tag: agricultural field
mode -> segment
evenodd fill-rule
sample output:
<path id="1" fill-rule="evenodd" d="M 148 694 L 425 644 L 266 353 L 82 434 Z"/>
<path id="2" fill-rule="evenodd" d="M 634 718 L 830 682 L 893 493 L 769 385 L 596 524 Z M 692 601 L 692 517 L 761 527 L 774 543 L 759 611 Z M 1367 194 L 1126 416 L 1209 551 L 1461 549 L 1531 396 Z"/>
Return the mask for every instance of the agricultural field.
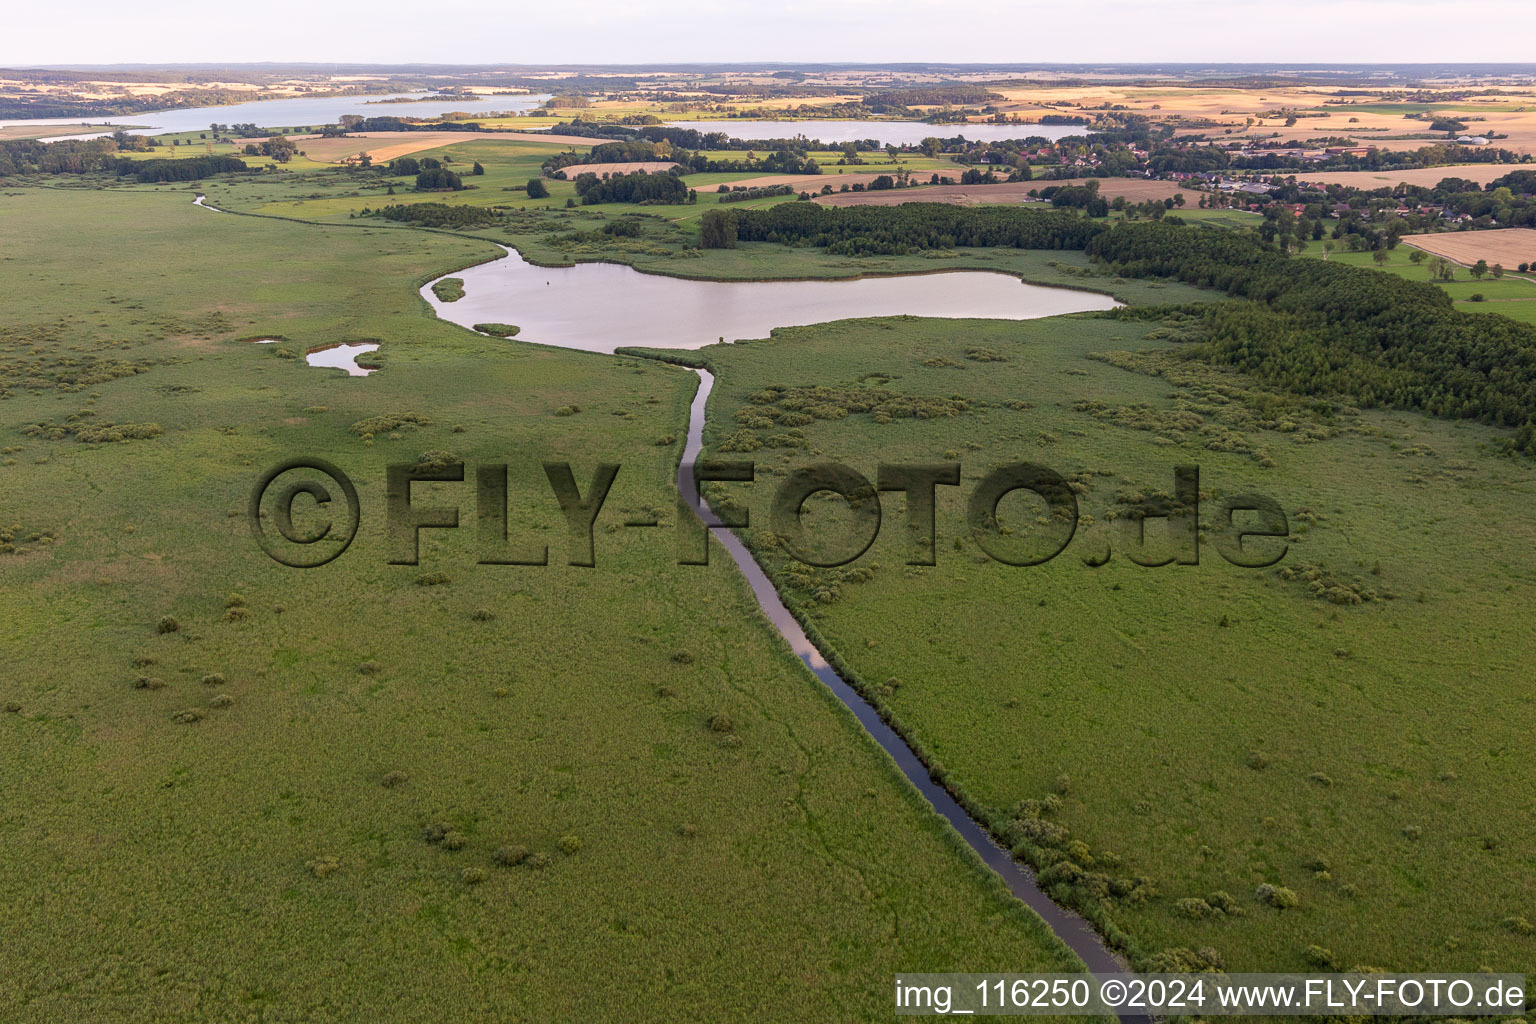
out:
<path id="1" fill-rule="evenodd" d="M 1453 164 L 1432 167 L 1374 171 L 1325 171 L 1300 173 L 1296 175 L 1299 181 L 1321 185 L 1339 185 L 1368 190 L 1393 187 L 1402 184 L 1424 187 L 1433 187 L 1446 178 L 1459 178 L 1483 185 L 1509 174 L 1513 168 L 1505 164 Z"/>
<path id="2" fill-rule="evenodd" d="M 537 460 L 570 460 L 584 482 L 595 458 L 623 463 L 608 506 L 673 518 L 672 475 L 694 375 L 655 362 L 601 357 L 486 338 L 431 318 L 412 285 L 490 254 L 485 242 L 405 229 L 318 226 L 198 210 L 184 191 L 8 189 L 0 199 L 6 366 L 0 418 L 6 547 L 0 558 L 0 607 L 7 625 L 0 895 L 12 909 L 0 946 L 14 970 L 0 1000 L 6 1019 L 267 1018 L 417 1020 L 452 1006 L 460 1019 L 582 1017 L 822 1019 L 887 1013 L 889 976 L 915 962 L 943 969 L 1065 969 L 1075 961 L 957 839 L 771 632 L 730 561 L 678 567 L 670 531 L 597 530 L 598 570 L 573 568 Z M 509 462 L 510 519 L 548 537 L 549 567 L 479 566 L 472 530 L 422 532 L 419 566 L 387 564 L 384 465 L 453 458 Z M 254 544 L 243 510 L 258 474 L 291 456 L 323 456 L 356 479 L 363 512 L 357 543 L 334 563 L 308 572 L 273 563 Z M 304 365 L 305 350 L 349 339 L 375 339 L 378 372 L 360 379 Z M 416 503 L 470 503 L 460 484 L 417 484 Z"/>
<path id="3" fill-rule="evenodd" d="M 1531 791 L 1529 760 L 1518 755 L 1535 717 L 1518 648 L 1532 598 L 1531 531 L 1524 525 L 1536 469 L 1492 454 L 1498 434 L 1484 427 L 1337 407 L 1330 413 L 1176 357 L 1179 327 L 1087 315 L 1013 324 L 982 320 L 945 326 L 890 318 L 777 331 L 772 339 L 672 356 L 706 363 L 716 374 L 705 448 L 730 459 L 766 413 L 798 408 L 803 446 L 754 450 L 759 484 L 710 484 L 716 508 L 749 507 L 751 545 L 789 603 L 981 816 L 1014 837 L 1022 816 L 1042 866 L 1066 854 L 1078 866 L 1140 877 L 1156 899 L 1133 891 L 1108 897 L 1107 921 L 1143 950 L 1210 949 L 1231 970 L 1309 970 L 1320 964 L 1520 970 L 1536 953 L 1536 940 L 1518 930 L 1533 912 L 1530 876 L 1536 857 L 1529 801 L 1487 800 L 1487 793 Z M 961 487 L 939 487 L 936 566 L 907 566 L 901 498 L 889 494 L 875 546 L 844 568 L 816 569 L 788 561 L 766 511 L 773 487 L 812 456 L 847 464 L 872 479 L 877 464 L 959 462 Z M 1067 550 L 1047 564 L 1017 569 L 985 556 L 961 519 L 971 490 L 990 468 L 1020 458 L 1044 464 L 1072 480 L 1083 519 Z M 1112 521 L 1121 503 L 1173 490 L 1175 465 L 1199 465 L 1203 546 L 1198 565 L 1140 566 L 1173 550 L 1165 533 L 1150 525 L 1145 551 Z M 1221 497 L 1255 490 L 1277 499 L 1291 521 L 1282 562 L 1265 570 L 1231 566 L 1210 545 Z M 842 500 L 823 494 L 803 513 L 836 538 L 855 531 Z M 885 397 L 963 406 L 929 418 L 881 418 Z M 1030 534 L 1040 509 L 1012 496 L 998 512 L 1006 533 Z M 1267 906 L 1265 885 L 1293 893 L 1297 906 Z"/>
<path id="4" fill-rule="evenodd" d="M 1507 228 L 1502 229 L 1425 234 L 1403 236 L 1402 243 L 1465 265 L 1475 264 L 1479 260 L 1485 260 L 1489 265 L 1500 264 L 1507 270 L 1536 261 L 1536 228 Z"/>

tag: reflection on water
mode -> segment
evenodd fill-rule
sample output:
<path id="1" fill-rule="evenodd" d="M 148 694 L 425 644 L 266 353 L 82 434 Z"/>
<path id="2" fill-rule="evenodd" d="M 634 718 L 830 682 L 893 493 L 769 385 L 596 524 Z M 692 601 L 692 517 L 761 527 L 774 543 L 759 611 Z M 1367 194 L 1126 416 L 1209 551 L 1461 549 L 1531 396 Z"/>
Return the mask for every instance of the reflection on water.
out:
<path id="1" fill-rule="evenodd" d="M 375 351 L 380 347 L 378 343 L 343 343 L 309 351 L 306 355 L 306 361 L 310 366 L 343 369 L 351 376 L 367 376 L 377 368 L 359 366 L 356 361 L 357 356 Z"/>
<path id="2" fill-rule="evenodd" d="M 875 139 L 881 145 L 918 145 L 923 138 L 934 137 L 948 139 L 961 136 L 970 141 L 987 142 L 1038 137 L 1054 140 L 1073 135 L 1082 135 L 1090 130 L 1085 126 L 1025 124 L 929 124 L 917 122 L 838 120 L 805 120 L 801 121 L 733 119 L 714 121 L 686 121 L 669 123 L 670 127 L 689 128 L 706 133 L 721 132 L 738 139 L 787 139 L 799 135 L 829 143 Z"/>
<path id="3" fill-rule="evenodd" d="M 838 281 L 721 282 L 688 280 L 641 273 L 621 264 L 586 263 L 566 268 L 536 268 L 510 249 L 508 257 L 451 274 L 464 281 L 465 297 L 449 304 L 438 300 L 428 284 L 420 292 L 442 318 L 469 328 L 477 323 L 498 322 L 520 325 L 518 340 L 608 353 L 621 346 L 692 349 L 716 342 L 768 337 L 773 328 L 814 324 L 858 317 L 909 315 L 945 318 L 1027 319 L 1110 308 L 1118 303 L 1100 293 L 1024 284 L 1009 274 L 975 270 Z"/>

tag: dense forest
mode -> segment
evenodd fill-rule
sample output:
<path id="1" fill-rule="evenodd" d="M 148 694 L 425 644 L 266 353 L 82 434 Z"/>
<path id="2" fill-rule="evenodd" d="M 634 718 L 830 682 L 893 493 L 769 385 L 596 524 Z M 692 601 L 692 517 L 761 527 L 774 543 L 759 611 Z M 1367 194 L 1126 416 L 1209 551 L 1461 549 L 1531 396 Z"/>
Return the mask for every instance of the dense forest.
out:
<path id="1" fill-rule="evenodd" d="M 996 246 L 1037 249 L 1083 249 L 1100 229 L 1097 223 L 1070 213 L 1022 211 L 1004 206 L 965 207 L 933 203 L 912 203 L 891 207 L 867 206 L 827 207 L 809 203 L 789 203 L 761 209 L 733 211 L 737 239 L 746 242 L 762 241 L 817 246 L 839 255 L 902 255 L 920 249 L 945 249 L 960 246 Z"/>
<path id="2" fill-rule="evenodd" d="M 117 161 L 116 170 L 119 177 L 132 175 L 139 183 L 164 182 L 178 182 L 198 180 L 214 174 L 247 170 L 247 166 L 243 160 L 229 156 L 202 156 L 188 159 L 155 159 L 139 161 L 124 158 Z"/>
<path id="3" fill-rule="evenodd" d="M 651 174 L 641 171 L 628 174 L 615 175 L 604 179 L 591 172 L 577 174 L 574 184 L 583 206 L 601 203 L 672 204 L 687 203 L 690 190 L 680 178 L 672 174 Z"/>
<path id="4" fill-rule="evenodd" d="M 473 206 L 425 202 L 405 205 L 393 204 L 374 211 L 365 210 L 363 216 L 376 216 L 393 221 L 410 223 L 426 227 L 453 229 L 478 228 L 496 224 L 499 220 L 499 215 L 491 209 Z"/>

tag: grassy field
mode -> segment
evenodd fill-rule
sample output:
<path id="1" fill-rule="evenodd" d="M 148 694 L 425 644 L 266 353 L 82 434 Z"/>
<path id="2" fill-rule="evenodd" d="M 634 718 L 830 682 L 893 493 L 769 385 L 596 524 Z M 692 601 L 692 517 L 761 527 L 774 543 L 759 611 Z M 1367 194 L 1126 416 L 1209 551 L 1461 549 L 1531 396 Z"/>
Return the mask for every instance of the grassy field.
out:
<path id="1" fill-rule="evenodd" d="M 1536 719 L 1525 659 L 1535 571 L 1526 509 L 1536 485 L 1531 464 L 1493 456 L 1498 431 L 1419 417 L 1333 408 L 1255 391 L 1240 378 L 1161 355 L 1181 328 L 1090 315 L 1014 324 L 887 319 L 783 330 L 770 340 L 699 351 L 718 375 L 705 446 L 721 457 L 756 460 L 757 485 L 713 485 L 716 499 L 751 508 L 751 542 L 788 600 L 962 794 L 1075 902 L 1123 936 L 1147 965 L 1221 962 L 1236 970 L 1525 968 L 1536 954 L 1528 923 L 1536 916 L 1536 776 L 1524 751 Z M 842 569 L 794 568 L 767 524 L 771 491 L 795 467 L 817 459 L 846 463 L 873 480 L 878 463 L 955 461 L 963 466 L 961 487 L 939 487 L 936 567 L 904 566 L 903 499 L 887 494 L 880 537 L 863 557 Z M 988 559 L 961 521 L 965 500 L 989 468 L 1019 459 L 1043 463 L 1071 479 L 1084 516 L 1068 549 L 1045 566 L 1018 569 Z M 1148 568 L 1128 560 L 1136 545 L 1110 521 L 1129 502 L 1173 490 L 1174 465 L 1199 465 L 1204 543 L 1199 565 Z M 1222 497 L 1250 491 L 1273 496 L 1289 515 L 1288 553 L 1274 569 L 1245 569 L 1226 563 L 1210 544 Z M 998 513 L 1014 544 L 1031 535 L 1039 510 L 1014 495 Z M 807 513 L 834 539 L 850 528 L 846 504 L 823 494 Z M 921 419 L 879 409 L 908 399 L 929 412 Z M 1168 551 L 1166 536 L 1152 525 L 1147 555 Z"/>
<path id="2" fill-rule="evenodd" d="M 483 241 L 372 226 L 321 227 L 196 210 L 184 190 L 8 189 L 0 199 L 0 374 L 1 609 L 7 645 L 0 685 L 0 898 L 8 908 L 0 952 L 12 967 L 0 1003 L 6 1020 L 355 1019 L 876 1019 L 889 1013 L 889 978 L 899 970 L 1060 969 L 1071 959 L 938 820 L 761 619 L 730 560 L 679 568 L 670 531 L 617 525 L 652 510 L 673 519 L 671 476 L 694 376 L 657 363 L 552 350 L 482 337 L 430 318 L 414 287 L 491 252 Z M 514 537 L 550 545 L 548 568 L 477 565 L 472 484 L 417 484 L 415 504 L 458 504 L 464 529 L 423 532 L 419 566 L 386 564 L 385 464 L 445 458 L 508 463 Z M 363 520 L 353 548 L 323 569 L 288 570 L 257 550 L 243 511 L 257 476 L 280 459 L 317 454 L 357 481 Z M 623 464 L 596 531 L 597 569 L 574 568 L 539 459 L 570 460 L 583 489 L 598 460 Z M 303 350 L 354 338 L 379 341 L 378 372 L 364 379 L 304 366 Z M 499 849 L 529 851 L 519 866 L 498 864 Z"/>
<path id="3" fill-rule="evenodd" d="M 1466 312 L 1498 314 L 1526 322 L 1536 322 L 1536 278 L 1516 273 L 1512 265 L 1500 280 L 1487 275 L 1480 280 L 1473 278 L 1467 267 L 1455 266 L 1451 281 L 1436 280 L 1431 271 L 1432 255 L 1426 254 L 1416 263 L 1412 258 L 1415 248 L 1405 245 L 1387 251 L 1386 263 L 1376 263 L 1373 253 L 1340 251 L 1326 253 L 1319 243 L 1312 243 L 1301 255 L 1313 258 L 1322 258 L 1385 271 L 1413 280 L 1436 283 L 1453 298 L 1458 308 Z M 1475 301 L 1472 296 L 1483 296 Z"/>

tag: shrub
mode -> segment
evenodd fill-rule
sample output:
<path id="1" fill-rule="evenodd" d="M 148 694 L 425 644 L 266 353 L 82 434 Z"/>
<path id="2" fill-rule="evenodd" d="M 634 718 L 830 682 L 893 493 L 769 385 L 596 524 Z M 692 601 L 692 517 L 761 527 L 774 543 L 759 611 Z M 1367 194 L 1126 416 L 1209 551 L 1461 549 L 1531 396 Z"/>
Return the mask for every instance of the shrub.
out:
<path id="1" fill-rule="evenodd" d="M 323 879 L 336 872 L 340 867 L 340 862 L 338 858 L 333 856 L 322 856 L 307 862 L 306 866 L 315 877 Z"/>
<path id="2" fill-rule="evenodd" d="M 718 713 L 708 719 L 708 726 L 712 731 L 722 733 L 728 733 L 734 731 L 734 722 L 730 717 L 724 714 Z"/>
<path id="3" fill-rule="evenodd" d="M 1326 970 L 1336 970 L 1340 967 L 1337 959 L 1332 951 L 1317 945 L 1309 945 L 1303 954 L 1306 961 L 1313 967 Z"/>
<path id="4" fill-rule="evenodd" d="M 463 834 L 454 830 L 450 830 L 443 835 L 442 844 L 445 849 L 453 851 L 461 850 L 467 845 L 468 841 L 467 837 Z"/>
<path id="5" fill-rule="evenodd" d="M 546 198 L 550 195 L 548 189 L 542 178 L 533 178 L 528 181 L 526 188 L 528 198 L 533 199 L 539 199 Z"/>
<path id="6" fill-rule="evenodd" d="M 1260 902 L 1279 909 L 1287 909 L 1299 906 L 1300 900 L 1294 891 L 1284 887 L 1266 883 L 1256 887 L 1255 896 Z"/>
<path id="7" fill-rule="evenodd" d="M 529 852 L 525 846 L 504 846 L 497 849 L 492 856 L 493 863 L 503 866 L 516 866 L 521 864 L 529 858 Z"/>
<path id="8" fill-rule="evenodd" d="M 451 581 L 451 577 L 447 573 L 440 571 L 436 571 L 419 576 L 415 581 L 418 586 L 430 587 L 443 585 L 447 584 Z"/>
<path id="9" fill-rule="evenodd" d="M 1202 920 L 1212 916 L 1216 912 L 1206 900 L 1198 898 L 1185 898 L 1175 901 L 1173 908 L 1175 915 L 1190 920 Z"/>
<path id="10" fill-rule="evenodd" d="M 169 634 L 179 631 L 179 623 L 174 617 L 166 616 L 159 620 L 157 628 L 158 633 L 163 634 Z"/>
<path id="11" fill-rule="evenodd" d="M 1409 825 L 1402 828 L 1402 835 L 1407 839 L 1411 841 L 1416 841 L 1422 837 L 1423 830 L 1420 826 L 1414 825 Z"/>
<path id="12" fill-rule="evenodd" d="M 203 716 L 203 712 L 193 709 L 189 709 L 177 713 L 172 716 L 172 721 L 178 724 L 193 724 L 202 720 Z"/>
<path id="13" fill-rule="evenodd" d="M 671 656 L 671 661 L 677 664 L 681 664 L 685 665 L 694 663 L 694 658 L 690 652 L 680 650 L 675 652 Z"/>
<path id="14" fill-rule="evenodd" d="M 551 863 L 551 859 L 547 853 L 542 852 L 538 852 L 530 855 L 525 862 L 528 867 L 535 870 L 542 870 Z"/>
<path id="15" fill-rule="evenodd" d="M 1236 916 L 1242 914 L 1242 909 L 1235 897 L 1224 891 L 1219 890 L 1207 895 L 1206 901 L 1212 909 L 1227 915 Z"/>
<path id="16" fill-rule="evenodd" d="M 359 665 L 357 670 L 359 674 L 372 676 L 382 671 L 382 665 L 375 661 L 370 660 L 364 662 Z"/>
<path id="17" fill-rule="evenodd" d="M 390 771 L 381 778 L 381 785 L 385 788 L 396 788 L 403 785 L 408 781 L 408 777 L 404 772 L 396 771 Z"/>
<path id="18" fill-rule="evenodd" d="M 225 685 L 226 679 L 221 673 L 211 673 L 204 676 L 201 681 L 203 685 L 210 686 Z"/>
<path id="19" fill-rule="evenodd" d="M 1521 935 L 1531 935 L 1536 929 L 1530 920 L 1523 916 L 1513 916 L 1503 920 L 1502 926 L 1508 930 Z"/>
<path id="20" fill-rule="evenodd" d="M 472 613 L 471 618 L 475 621 L 492 621 L 495 617 L 493 612 L 485 608 L 480 608 Z"/>
<path id="21" fill-rule="evenodd" d="M 473 324 L 473 329 L 478 332 L 505 338 L 513 337 L 521 331 L 519 326 L 501 323 L 490 322 Z"/>
<path id="22" fill-rule="evenodd" d="M 463 869 L 460 877 L 465 885 L 476 885 L 485 881 L 487 874 L 483 868 L 477 867 L 470 867 Z"/>
<path id="23" fill-rule="evenodd" d="M 446 836 L 453 831 L 452 826 L 445 823 L 432 823 L 424 827 L 421 834 L 424 841 L 430 844 L 437 844 L 443 842 Z"/>
<path id="24" fill-rule="evenodd" d="M 235 606 L 227 609 L 223 618 L 225 621 L 234 622 L 244 621 L 250 617 L 250 610 L 241 606 Z"/>
<path id="25" fill-rule="evenodd" d="M 554 411 L 554 415 L 563 417 L 576 414 L 579 410 L 579 406 L 570 405 L 566 405 L 558 408 Z"/>
<path id="26" fill-rule="evenodd" d="M 557 842 L 557 847 L 564 855 L 571 856 L 578 852 L 582 848 L 582 843 L 579 837 L 573 834 L 568 834 L 559 838 Z"/>
<path id="27" fill-rule="evenodd" d="M 230 695 L 221 693 L 216 695 L 209 700 L 209 707 L 222 709 L 232 706 L 234 702 L 234 698 Z"/>
<path id="28" fill-rule="evenodd" d="M 159 678 L 150 676 L 139 676 L 134 681 L 133 685 L 135 689 L 159 690 L 165 686 L 164 682 Z"/>

